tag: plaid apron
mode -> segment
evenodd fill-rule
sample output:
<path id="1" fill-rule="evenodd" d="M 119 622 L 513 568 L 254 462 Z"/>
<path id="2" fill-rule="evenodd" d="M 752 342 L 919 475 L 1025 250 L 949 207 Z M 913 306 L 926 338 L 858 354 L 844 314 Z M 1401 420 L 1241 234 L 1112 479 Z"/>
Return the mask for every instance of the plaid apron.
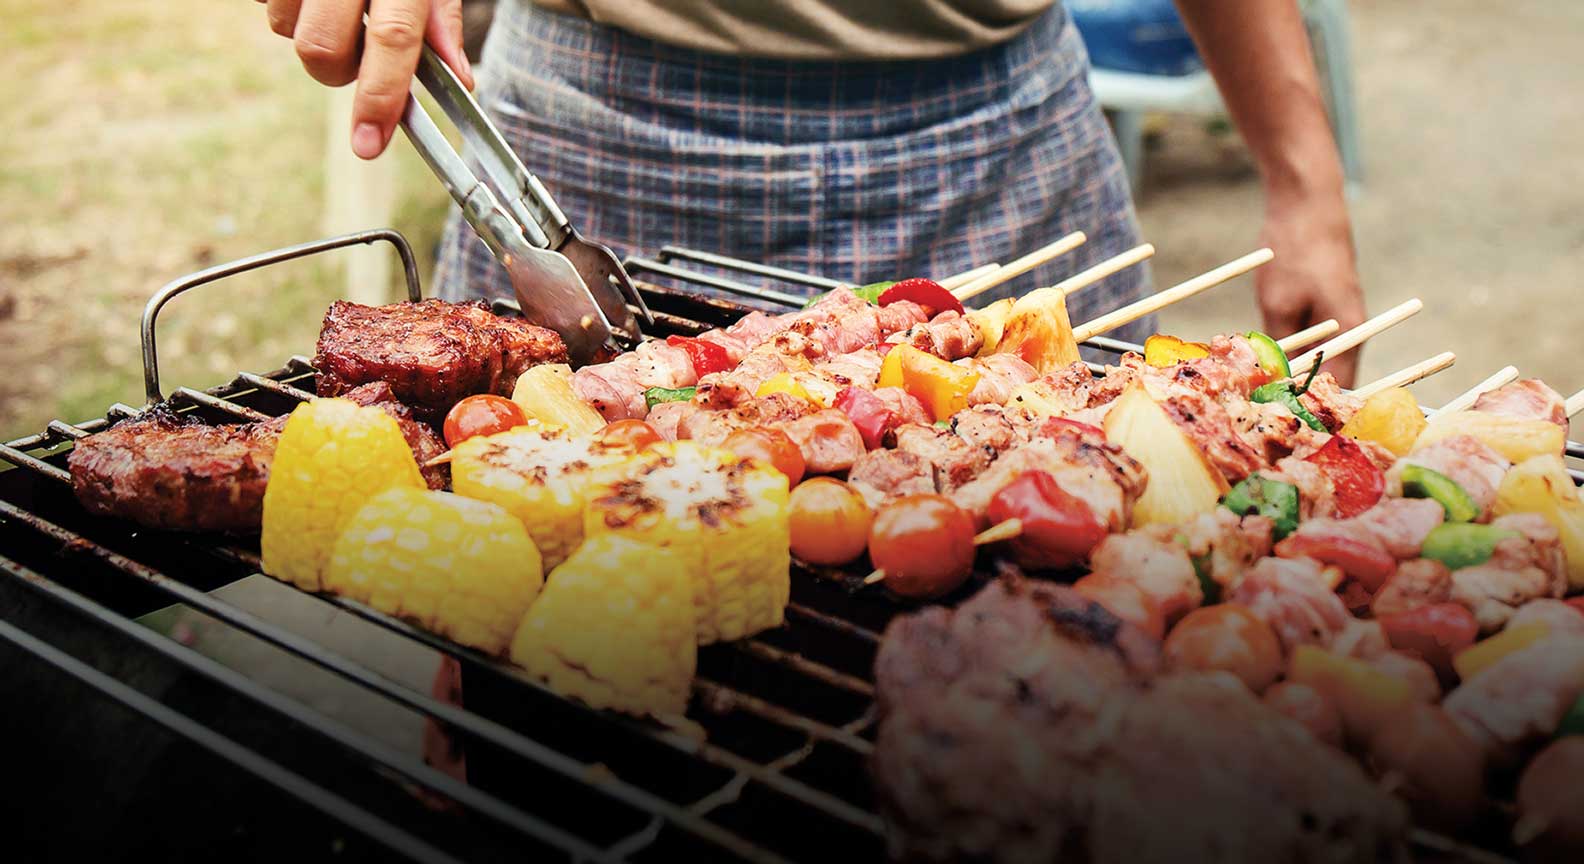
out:
<path id="1" fill-rule="evenodd" d="M 978 303 L 1048 285 L 1140 242 L 1125 172 L 1087 80 L 1087 54 L 1060 4 L 1008 43 L 947 60 L 890 63 L 773 61 L 705 54 L 668 46 L 583 20 L 545 12 L 519 0 L 502 0 L 480 65 L 478 99 L 581 232 L 624 255 L 654 253 L 665 245 L 691 247 L 860 284 L 915 275 L 942 277 L 991 261 L 1006 263 L 1078 229 L 1090 238 L 1076 250 L 983 296 Z M 453 207 L 437 265 L 438 294 L 448 299 L 513 296 L 504 273 Z M 1068 299 L 1073 322 L 1087 320 L 1147 292 L 1148 268 L 1136 265 Z M 1140 341 L 1155 325 L 1147 318 L 1112 335 Z"/>

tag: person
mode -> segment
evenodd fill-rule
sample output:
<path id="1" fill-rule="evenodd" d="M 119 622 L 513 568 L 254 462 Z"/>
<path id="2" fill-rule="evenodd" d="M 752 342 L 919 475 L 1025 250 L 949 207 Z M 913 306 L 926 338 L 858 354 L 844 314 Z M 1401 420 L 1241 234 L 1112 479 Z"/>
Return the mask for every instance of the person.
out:
<path id="1" fill-rule="evenodd" d="M 676 244 L 859 283 L 916 275 L 944 276 L 1027 253 L 1077 229 L 1090 237 L 1078 250 L 1002 287 L 1005 294 L 1051 283 L 1140 242 L 1124 168 L 1088 82 L 1085 48 L 1058 0 L 501 0 L 479 69 L 477 98 L 582 232 L 628 255 Z M 1292 0 L 1177 0 L 1180 12 L 1257 164 L 1266 194 L 1261 242 L 1276 251 L 1276 260 L 1255 272 L 1256 295 L 1266 330 L 1280 336 L 1330 317 L 1349 327 L 1365 317 L 1339 163 L 1299 10 Z M 262 0 L 273 31 L 290 37 L 308 74 L 333 87 L 356 81 L 350 145 L 359 156 L 372 159 L 389 144 L 424 40 L 472 87 L 475 79 L 462 46 L 462 0 Z M 503 272 L 452 210 L 436 273 L 441 297 L 511 296 Z M 1083 321 L 1147 291 L 1148 269 L 1134 266 L 1072 297 L 1072 318 Z M 1328 367 L 1350 384 L 1357 351 Z M 1137 341 L 1154 328 L 1147 318 L 1115 335 Z"/>

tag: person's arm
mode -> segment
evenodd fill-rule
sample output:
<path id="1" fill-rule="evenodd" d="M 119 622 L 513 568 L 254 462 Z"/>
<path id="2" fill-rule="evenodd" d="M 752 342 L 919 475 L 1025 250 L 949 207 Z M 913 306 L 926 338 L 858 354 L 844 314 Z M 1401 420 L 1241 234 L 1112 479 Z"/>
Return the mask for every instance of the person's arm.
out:
<path id="1" fill-rule="evenodd" d="M 1264 183 L 1266 201 L 1262 242 L 1276 252 L 1275 260 L 1256 272 L 1256 289 L 1266 328 L 1278 336 L 1333 317 L 1346 329 L 1365 319 L 1365 305 L 1356 269 L 1350 224 L 1343 193 L 1344 177 L 1327 116 L 1303 20 L 1294 0 L 1176 0 L 1179 11 L 1219 88 L 1233 120 L 1251 150 Z M 1345 385 L 1352 384 L 1359 354 L 1357 348 L 1327 367 Z"/>
<path id="2" fill-rule="evenodd" d="M 268 24 L 275 33 L 292 39 L 296 53 L 311 77 L 334 88 L 357 80 L 352 119 L 351 147 L 360 158 L 372 159 L 384 151 L 403 112 L 423 44 L 426 40 L 471 90 L 473 74 L 463 49 L 462 0 L 257 0 L 267 4 Z"/>

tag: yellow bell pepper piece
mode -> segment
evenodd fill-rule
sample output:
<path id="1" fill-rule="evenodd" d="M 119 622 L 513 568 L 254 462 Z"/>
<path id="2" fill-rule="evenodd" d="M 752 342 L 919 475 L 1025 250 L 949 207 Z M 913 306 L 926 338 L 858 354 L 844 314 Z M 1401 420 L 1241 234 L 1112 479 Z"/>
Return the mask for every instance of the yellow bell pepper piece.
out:
<path id="1" fill-rule="evenodd" d="M 980 373 L 969 368 L 959 366 L 908 345 L 899 345 L 887 354 L 886 361 L 891 363 L 893 356 L 900 369 L 901 386 L 922 402 L 936 420 L 946 419 L 968 407 L 968 396 L 980 380 Z M 881 379 L 886 379 L 883 366 Z M 882 383 L 881 386 L 896 386 Z"/>
<path id="2" fill-rule="evenodd" d="M 1326 697 L 1337 707 L 1348 735 L 1358 741 L 1369 741 L 1374 733 L 1392 720 L 1417 699 L 1408 683 L 1355 658 L 1336 655 L 1314 645 L 1305 645 L 1295 648 L 1290 663 L 1288 680 L 1312 687 Z"/>
<path id="3" fill-rule="evenodd" d="M 894 387 L 899 388 L 904 385 L 902 370 L 902 360 L 905 353 L 904 348 L 911 347 L 899 345 L 892 348 L 884 357 L 876 385 L 877 388 Z"/>
<path id="4" fill-rule="evenodd" d="M 810 402 L 819 402 L 808 391 L 791 373 L 781 372 L 772 376 L 761 384 L 755 392 L 755 397 L 762 397 L 775 393 L 785 393 Z"/>
<path id="5" fill-rule="evenodd" d="M 1543 621 L 1507 629 L 1475 644 L 1458 653 L 1453 659 L 1453 666 L 1462 681 L 1468 681 L 1507 657 L 1537 642 L 1550 634 L 1550 627 Z"/>
<path id="6" fill-rule="evenodd" d="M 1171 335 L 1156 334 L 1146 338 L 1144 358 L 1147 364 L 1158 367 L 1166 367 L 1184 361 L 1209 357 L 1209 346 L 1203 343 L 1187 342 Z"/>

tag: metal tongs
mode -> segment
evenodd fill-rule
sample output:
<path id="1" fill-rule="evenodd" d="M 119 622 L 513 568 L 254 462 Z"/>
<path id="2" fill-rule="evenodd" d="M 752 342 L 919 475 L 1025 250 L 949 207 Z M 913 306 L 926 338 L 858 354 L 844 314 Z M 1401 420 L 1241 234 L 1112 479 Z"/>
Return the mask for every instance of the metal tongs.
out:
<path id="1" fill-rule="evenodd" d="M 561 334 L 574 364 L 590 364 L 637 343 L 641 335 L 634 307 L 651 326 L 654 319 L 616 256 L 608 247 L 586 240 L 576 230 L 535 175 L 529 172 L 453 71 L 426 45 L 415 76 L 462 134 L 462 139 L 483 170 L 483 178 L 474 174 L 411 92 L 400 124 L 408 137 L 460 207 L 463 215 L 509 274 L 520 308 L 528 318 Z"/>

